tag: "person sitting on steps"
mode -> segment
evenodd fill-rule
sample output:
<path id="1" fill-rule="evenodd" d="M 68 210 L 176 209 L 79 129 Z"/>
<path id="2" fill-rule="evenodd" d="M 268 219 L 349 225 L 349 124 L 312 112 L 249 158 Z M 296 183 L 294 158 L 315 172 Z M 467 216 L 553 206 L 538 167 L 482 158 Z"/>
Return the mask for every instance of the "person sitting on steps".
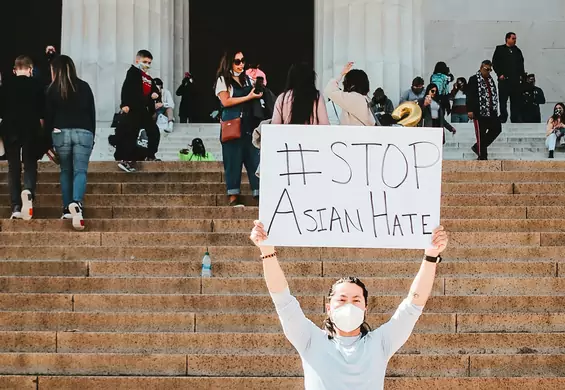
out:
<path id="1" fill-rule="evenodd" d="M 557 103 L 554 108 L 554 112 L 553 116 L 549 118 L 547 122 L 546 133 L 546 146 L 549 151 L 549 158 L 552 159 L 554 158 L 554 152 L 558 141 L 562 139 L 565 134 L 565 123 L 563 123 L 563 116 L 565 112 L 565 103 Z"/>
<path id="2" fill-rule="evenodd" d="M 160 114 L 164 115 L 168 118 L 168 123 L 164 130 L 167 134 L 173 132 L 174 122 L 174 111 L 175 105 L 173 97 L 170 91 L 163 86 L 163 81 L 159 78 L 155 78 L 154 82 L 158 90 L 159 90 L 160 98 L 155 104 L 156 114 L 156 118 L 157 120 Z"/>

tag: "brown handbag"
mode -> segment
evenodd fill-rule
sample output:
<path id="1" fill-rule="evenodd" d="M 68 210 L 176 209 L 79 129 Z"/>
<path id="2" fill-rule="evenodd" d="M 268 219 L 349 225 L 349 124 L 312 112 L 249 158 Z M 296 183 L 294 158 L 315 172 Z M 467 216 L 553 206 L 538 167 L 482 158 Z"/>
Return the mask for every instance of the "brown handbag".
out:
<path id="1" fill-rule="evenodd" d="M 241 137 L 241 117 L 239 117 L 226 121 L 221 121 L 221 142 L 226 142 L 242 138 Z"/>

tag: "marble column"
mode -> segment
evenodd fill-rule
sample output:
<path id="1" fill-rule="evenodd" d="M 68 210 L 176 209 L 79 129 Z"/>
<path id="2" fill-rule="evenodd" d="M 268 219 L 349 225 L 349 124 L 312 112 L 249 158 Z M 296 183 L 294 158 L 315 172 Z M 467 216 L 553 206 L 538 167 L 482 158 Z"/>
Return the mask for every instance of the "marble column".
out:
<path id="1" fill-rule="evenodd" d="M 423 72 L 423 41 L 424 37 L 421 4 L 422 0 L 316 0 L 315 40 L 316 44 L 315 58 L 320 87 L 323 88 L 330 78 L 338 75 L 345 63 L 352 60 L 356 63 L 355 67 L 365 70 L 370 78 L 371 92 L 379 86 L 383 88 L 394 104 L 398 103 L 400 92 L 410 87 L 412 79 Z"/>
<path id="2" fill-rule="evenodd" d="M 95 95 L 99 121 L 110 121 L 120 102 L 119 95 L 126 71 L 135 59 L 136 52 L 141 49 L 147 49 L 152 52 L 154 59 L 151 75 L 162 79 L 166 87 L 174 92 L 184 70 L 188 68 L 188 55 L 184 53 L 188 48 L 188 1 L 184 0 L 63 0 L 62 53 L 69 55 L 75 61 L 79 76 L 90 84 Z"/>

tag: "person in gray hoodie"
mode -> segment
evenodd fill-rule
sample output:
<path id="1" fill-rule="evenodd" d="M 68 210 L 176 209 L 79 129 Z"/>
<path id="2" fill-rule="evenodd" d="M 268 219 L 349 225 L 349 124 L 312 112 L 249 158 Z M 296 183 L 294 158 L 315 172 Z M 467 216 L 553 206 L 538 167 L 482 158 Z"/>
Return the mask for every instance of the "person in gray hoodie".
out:
<path id="1" fill-rule="evenodd" d="M 407 101 L 416 102 L 420 99 L 425 98 L 425 83 L 423 78 L 418 76 L 414 79 L 412 83 L 412 87 L 404 92 L 401 96 L 400 100 L 400 104 L 401 104 Z"/>

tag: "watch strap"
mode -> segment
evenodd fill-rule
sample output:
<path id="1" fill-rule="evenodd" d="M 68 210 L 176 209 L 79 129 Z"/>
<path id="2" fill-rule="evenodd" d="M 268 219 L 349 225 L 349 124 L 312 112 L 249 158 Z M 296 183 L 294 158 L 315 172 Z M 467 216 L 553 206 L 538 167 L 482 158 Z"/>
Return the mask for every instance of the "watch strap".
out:
<path id="1" fill-rule="evenodd" d="M 437 257 L 429 256 L 425 255 L 424 258 L 425 261 L 438 264 L 442 262 L 442 258 L 439 254 Z"/>

